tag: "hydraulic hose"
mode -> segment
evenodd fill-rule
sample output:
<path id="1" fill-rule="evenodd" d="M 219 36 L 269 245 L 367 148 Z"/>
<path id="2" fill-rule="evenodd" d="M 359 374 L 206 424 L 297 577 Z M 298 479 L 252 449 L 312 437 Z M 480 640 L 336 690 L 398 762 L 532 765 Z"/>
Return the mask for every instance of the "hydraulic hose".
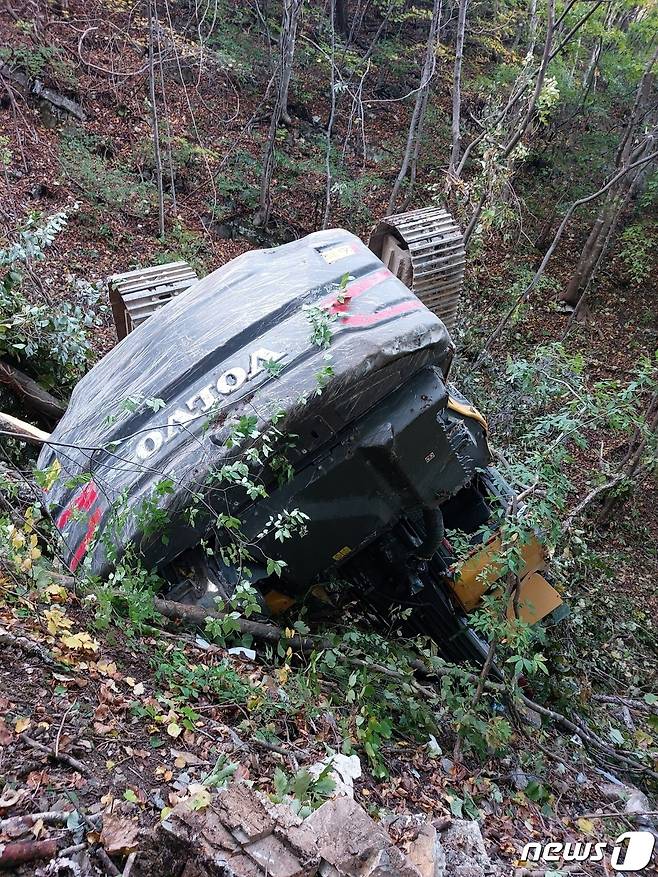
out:
<path id="1" fill-rule="evenodd" d="M 440 508 L 432 509 L 427 508 L 423 510 L 423 522 L 426 534 L 424 540 L 417 548 L 416 553 L 418 557 L 425 560 L 429 560 L 439 547 L 445 535 L 445 529 L 442 511 Z"/>

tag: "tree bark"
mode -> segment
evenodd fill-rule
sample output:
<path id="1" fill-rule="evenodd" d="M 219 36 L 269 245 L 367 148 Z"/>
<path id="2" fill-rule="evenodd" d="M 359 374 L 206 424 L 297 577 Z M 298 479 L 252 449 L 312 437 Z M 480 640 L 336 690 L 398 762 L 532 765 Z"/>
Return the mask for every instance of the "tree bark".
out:
<path id="1" fill-rule="evenodd" d="M 452 120 L 451 125 L 452 147 L 449 167 L 448 180 L 451 180 L 459 163 L 461 150 L 461 78 L 466 19 L 468 0 L 459 0 L 458 20 L 455 47 L 456 45 L 453 78 L 452 111 Z"/>
<path id="2" fill-rule="evenodd" d="M 0 359 L 0 383 L 4 384 L 17 394 L 33 409 L 49 418 L 59 420 L 66 410 L 66 404 L 58 400 L 31 378 L 14 366 Z"/>
<path id="3" fill-rule="evenodd" d="M 347 38 L 350 34 L 348 15 L 348 0 L 336 0 L 335 5 L 335 13 L 332 17 L 332 28 L 334 27 L 334 23 L 339 32 L 342 36 Z"/>
<path id="4" fill-rule="evenodd" d="M 279 45 L 279 60 L 275 77 L 277 86 L 267 138 L 263 150 L 260 188 L 259 207 L 253 220 L 255 226 L 267 226 L 271 212 L 271 184 L 274 167 L 274 157 L 277 127 L 282 120 L 288 125 L 291 121 L 287 111 L 289 86 L 291 77 L 297 28 L 304 0 L 284 0 Z"/>
<path id="5" fill-rule="evenodd" d="M 530 0 L 529 17 L 528 40 L 529 40 L 527 54 L 533 56 L 536 44 L 538 21 L 537 8 L 537 0 Z"/>
<path id="6" fill-rule="evenodd" d="M 331 53 L 330 64 L 331 68 L 330 83 L 331 94 L 330 101 L 330 113 L 327 126 L 325 156 L 325 206 L 322 224 L 323 230 L 328 227 L 331 209 L 331 190 L 332 186 L 331 157 L 332 133 L 336 110 L 335 56 L 337 12 L 338 6 L 342 0 L 330 0 L 331 32 Z"/>
<path id="7" fill-rule="evenodd" d="M 50 434 L 30 424 L 3 412 L 0 412 L 0 434 L 4 435 L 7 434 L 34 445 L 41 446 L 48 441 Z"/>
<path id="8" fill-rule="evenodd" d="M 165 231 L 165 222 L 163 176 L 160 140 L 159 121 L 156 100 L 154 48 L 156 26 L 154 10 L 154 0 L 149 0 L 149 20 L 148 25 L 149 29 L 148 42 L 148 68 L 149 96 L 151 107 L 151 117 L 153 138 L 155 173 L 158 198 L 158 227 L 159 237 L 164 237 Z"/>
<path id="9" fill-rule="evenodd" d="M 577 306 L 592 277 L 594 271 L 599 262 L 605 245 L 609 239 L 610 228 L 616 224 L 633 190 L 637 176 L 640 172 L 639 166 L 634 174 L 622 177 L 608 192 L 599 212 L 594 221 L 571 278 L 567 286 L 559 295 L 559 300 L 572 305 Z M 633 148 L 637 130 L 645 118 L 647 107 L 651 98 L 655 79 L 654 68 L 658 59 L 658 47 L 646 66 L 635 96 L 634 104 L 618 146 L 615 161 L 616 171 L 633 161 Z M 652 147 L 653 135 L 649 135 L 635 152 L 641 156 L 648 153 Z"/>
<path id="10" fill-rule="evenodd" d="M 394 213 L 401 187 L 408 174 L 413 157 L 419 155 L 419 144 L 429 91 L 436 64 L 436 51 L 440 26 L 442 6 L 442 0 L 434 0 L 433 9 L 428 38 L 425 57 L 421 74 L 421 78 L 409 127 L 405 150 L 400 170 L 394 184 L 389 201 L 387 210 L 388 214 Z"/>

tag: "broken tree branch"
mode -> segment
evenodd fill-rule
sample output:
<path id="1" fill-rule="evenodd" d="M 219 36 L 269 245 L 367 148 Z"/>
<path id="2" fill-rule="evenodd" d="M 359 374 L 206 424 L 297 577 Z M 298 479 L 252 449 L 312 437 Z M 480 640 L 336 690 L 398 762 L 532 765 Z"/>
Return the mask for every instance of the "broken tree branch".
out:
<path id="1" fill-rule="evenodd" d="M 12 436 L 31 444 L 39 446 L 45 443 L 48 439 L 50 434 L 28 423 L 3 412 L 0 412 L 0 435 L 5 435 Z"/>
<path id="2" fill-rule="evenodd" d="M 4 845 L 0 844 L 0 869 L 14 869 L 19 865 L 41 859 L 54 859 L 57 852 L 57 838 L 53 838 L 45 840 L 19 841 L 8 843 Z"/>
<path id="3" fill-rule="evenodd" d="M 60 762 L 67 765 L 79 773 L 84 776 L 89 776 L 91 771 L 80 761 L 72 756 L 60 752 L 56 752 L 53 748 L 39 742 L 23 733 L 20 735 L 20 739 L 32 748 L 37 750 L 48 756 L 51 760 Z"/>
<path id="4" fill-rule="evenodd" d="M 53 396 L 30 377 L 14 366 L 3 360 L 0 363 L 0 382 L 6 385 L 14 392 L 21 396 L 32 408 L 48 417 L 59 420 L 66 410 L 66 405 Z"/>

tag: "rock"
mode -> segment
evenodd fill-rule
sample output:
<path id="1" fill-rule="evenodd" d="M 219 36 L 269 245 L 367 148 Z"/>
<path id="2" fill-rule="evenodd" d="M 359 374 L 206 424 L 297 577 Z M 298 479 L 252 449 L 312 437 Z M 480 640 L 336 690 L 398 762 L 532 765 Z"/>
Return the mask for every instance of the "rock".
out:
<path id="1" fill-rule="evenodd" d="M 624 812 L 630 815 L 639 814 L 644 814 L 653 810 L 648 798 L 643 792 L 634 786 L 615 781 L 603 784 L 599 787 L 602 794 L 606 799 L 615 802 L 624 801 Z M 655 826 L 655 820 L 648 816 L 640 815 L 635 815 L 634 821 L 638 824 L 650 828 Z"/>
<path id="2" fill-rule="evenodd" d="M 181 802 L 157 828 L 148 849 L 140 844 L 139 875 L 165 874 L 169 877 L 316 877 L 441 877 L 449 874 L 435 824 L 426 823 L 421 816 L 402 816 L 402 820 L 412 838 L 407 855 L 397 846 L 382 825 L 375 822 L 360 805 L 347 795 L 332 798 L 303 821 L 287 804 L 272 804 L 268 797 L 243 783 L 235 783 L 216 795 L 203 810 L 192 810 L 194 798 Z M 480 846 L 472 841 L 464 847 L 469 854 L 474 848 L 480 859 L 487 859 L 480 834 Z M 481 872 L 462 870 L 462 877 Z M 457 838 L 456 834 L 452 846 L 461 849 Z M 453 852 L 453 860 L 464 865 Z M 353 771 L 355 762 L 346 759 Z"/>
<path id="3" fill-rule="evenodd" d="M 231 786 L 216 798 L 214 809 L 219 813 L 222 823 L 239 843 L 252 843 L 266 837 L 274 831 L 274 823 L 262 799 L 247 785 L 238 783 Z"/>
<path id="4" fill-rule="evenodd" d="M 446 860 L 445 853 L 436 828 L 431 823 L 426 823 L 421 828 L 416 838 L 411 843 L 407 851 L 407 857 L 423 877 L 444 877 L 446 870 Z"/>
<path id="5" fill-rule="evenodd" d="M 331 769 L 329 774 L 335 783 L 335 788 L 331 795 L 333 797 L 344 795 L 354 798 L 354 788 L 353 781 L 361 777 L 361 765 L 359 757 L 354 754 L 349 756 L 339 753 L 335 753 L 309 767 L 309 772 L 316 780 L 330 763 Z"/>
<path id="6" fill-rule="evenodd" d="M 318 851 L 323 859 L 337 870 L 339 874 L 355 877 L 420 877 L 420 872 L 393 844 L 392 840 L 382 827 L 376 824 L 359 804 L 346 795 L 329 800 L 307 818 L 304 826 L 315 833 Z"/>
<path id="7" fill-rule="evenodd" d="M 511 778 L 513 783 L 516 789 L 521 791 L 528 787 L 529 782 L 528 778 L 522 769 L 517 767 L 512 771 Z"/>
<path id="8" fill-rule="evenodd" d="M 476 821 L 464 820 L 453 820 L 451 825 L 442 832 L 441 841 L 445 855 L 445 868 L 449 877 L 481 877 L 492 872 L 492 864 L 486 850 L 480 828 Z"/>
<path id="9" fill-rule="evenodd" d="M 245 784 L 236 783 L 219 793 L 207 808 L 199 811 L 190 810 L 190 801 L 180 802 L 161 824 L 157 832 L 155 848 L 143 873 L 159 873 L 174 877 L 208 877 L 211 873 L 227 877 L 316 877 L 320 860 L 314 838 L 310 836 L 301 821 L 289 808 L 271 804 L 267 798 Z"/>

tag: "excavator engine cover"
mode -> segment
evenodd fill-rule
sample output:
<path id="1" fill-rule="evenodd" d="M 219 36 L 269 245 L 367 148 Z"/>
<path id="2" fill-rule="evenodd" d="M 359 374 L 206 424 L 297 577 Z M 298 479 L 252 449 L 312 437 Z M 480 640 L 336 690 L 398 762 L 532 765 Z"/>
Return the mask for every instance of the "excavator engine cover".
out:
<path id="1" fill-rule="evenodd" d="M 405 562 L 417 553 L 429 558 L 442 548 L 442 525 L 465 520 L 474 532 L 489 513 L 482 477 L 490 462 L 484 418 L 446 382 L 454 348 L 444 324 L 355 235 L 331 229 L 273 249 L 248 252 L 195 283 L 135 328 L 78 383 L 68 408 L 38 460 L 47 475 L 46 504 L 62 536 L 66 560 L 73 571 L 83 562 L 91 572 L 105 577 L 127 551 L 150 568 L 164 570 L 198 545 L 212 545 L 224 578 L 236 581 L 246 565 L 265 593 L 274 581 L 278 591 L 295 595 L 332 576 L 337 567 L 363 590 L 377 589 L 366 573 L 390 553 L 412 592 L 426 585 L 433 561 Z M 280 580 L 272 575 L 266 558 L 282 561 Z M 452 599 L 445 588 L 442 597 L 449 613 Z M 283 540 L 281 531 L 292 526 L 295 532 Z"/>

